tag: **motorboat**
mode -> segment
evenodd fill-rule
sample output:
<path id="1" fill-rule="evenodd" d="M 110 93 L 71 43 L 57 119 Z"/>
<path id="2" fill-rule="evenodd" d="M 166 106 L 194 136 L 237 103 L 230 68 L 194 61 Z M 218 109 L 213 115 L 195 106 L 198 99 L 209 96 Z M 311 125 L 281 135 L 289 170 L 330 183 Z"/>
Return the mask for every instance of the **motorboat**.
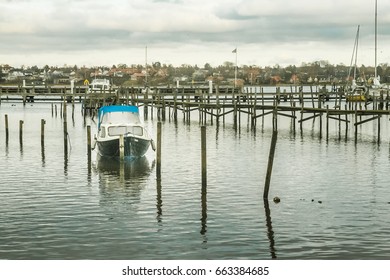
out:
<path id="1" fill-rule="evenodd" d="M 99 78 L 98 79 L 94 79 L 89 85 L 88 92 L 91 93 L 100 93 L 110 91 L 112 87 L 111 86 L 109 79 Z"/>
<path id="2" fill-rule="evenodd" d="M 119 157 L 123 155 L 125 157 L 143 157 L 151 145 L 154 150 L 155 146 L 153 140 L 141 122 L 139 114 L 139 109 L 137 106 L 127 105 L 110 105 L 101 107 L 98 112 L 98 123 L 97 127 L 98 131 L 95 137 L 95 141 L 94 148 L 97 144 L 98 154 L 105 157 Z"/>

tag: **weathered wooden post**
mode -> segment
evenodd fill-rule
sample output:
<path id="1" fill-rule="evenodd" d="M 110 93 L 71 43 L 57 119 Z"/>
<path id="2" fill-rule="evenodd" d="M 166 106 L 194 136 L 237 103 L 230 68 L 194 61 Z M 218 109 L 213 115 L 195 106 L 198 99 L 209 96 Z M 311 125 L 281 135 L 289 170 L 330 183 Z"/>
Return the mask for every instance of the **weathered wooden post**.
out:
<path id="1" fill-rule="evenodd" d="M 5 128 L 6 138 L 6 142 L 8 145 L 9 135 L 9 131 L 8 120 L 8 116 L 9 115 L 5 114 Z"/>
<path id="2" fill-rule="evenodd" d="M 378 123 L 377 121 L 378 129 L 378 139 L 377 141 L 379 145 L 380 142 L 381 126 L 381 120 L 380 122 L 381 118 L 381 116 L 382 115 L 378 114 L 378 119 L 377 117 Z"/>
<path id="3" fill-rule="evenodd" d="M 293 116 L 292 120 L 293 124 L 293 131 L 295 137 L 296 131 L 296 113 L 295 106 L 296 108 L 296 103 L 294 100 L 292 103 L 293 110 L 292 114 Z"/>
<path id="4" fill-rule="evenodd" d="M 22 146 L 23 140 L 23 126 L 24 122 L 25 121 L 21 120 L 19 122 L 19 137 L 20 143 Z"/>
<path id="5" fill-rule="evenodd" d="M 355 124 L 354 122 L 355 130 L 355 136 L 354 134 L 355 145 L 357 142 L 358 129 L 357 118 L 357 107 L 355 107 Z"/>
<path id="6" fill-rule="evenodd" d="M 161 176 L 161 139 L 162 133 L 161 122 L 158 122 L 157 125 L 157 157 L 156 172 L 157 178 L 160 178 Z"/>
<path id="7" fill-rule="evenodd" d="M 346 113 L 345 116 L 346 129 L 345 132 L 345 140 L 349 139 L 348 138 L 348 128 L 349 124 L 348 113 Z M 347 111 L 347 104 L 345 104 L 345 111 Z"/>
<path id="8" fill-rule="evenodd" d="M 63 118 L 66 119 L 67 119 L 67 104 L 66 99 L 64 96 L 63 109 Z"/>
<path id="9" fill-rule="evenodd" d="M 178 89 L 176 89 L 174 93 L 174 114 L 173 112 L 174 121 L 177 122 L 177 101 Z"/>
<path id="10" fill-rule="evenodd" d="M 74 115 L 75 103 L 74 105 L 75 100 L 74 89 L 72 92 L 72 119 L 74 122 Z"/>
<path id="11" fill-rule="evenodd" d="M 276 145 L 277 139 L 277 135 L 278 133 L 276 129 L 273 129 L 273 133 L 272 134 L 270 151 L 269 155 L 267 171 L 266 176 L 264 191 L 263 195 L 263 199 L 268 199 L 269 190 L 271 179 L 273 164 L 275 152 Z M 276 113 L 275 109 L 273 113 L 274 117 L 272 118 L 276 118 Z"/>
<path id="12" fill-rule="evenodd" d="M 201 162 L 202 186 L 207 186 L 207 160 L 206 141 L 206 126 L 202 126 L 201 129 Z"/>
<path id="13" fill-rule="evenodd" d="M 301 105 L 302 103 L 302 108 L 303 106 L 304 101 L 303 92 L 303 88 L 301 85 L 299 88 L 299 101 Z"/>
<path id="14" fill-rule="evenodd" d="M 87 127 L 87 148 L 88 162 L 92 161 L 91 160 L 91 153 L 92 149 L 91 140 L 91 127 L 89 124 Z"/>
<path id="15" fill-rule="evenodd" d="M 235 99 L 233 97 L 232 101 L 233 101 L 234 110 L 233 114 L 234 124 L 234 129 L 237 130 L 237 103 Z M 234 93 L 233 94 L 234 96 Z"/>
<path id="16" fill-rule="evenodd" d="M 162 120 L 165 121 L 166 119 L 166 108 L 165 97 L 163 94 L 162 99 Z"/>
<path id="17" fill-rule="evenodd" d="M 327 105 L 326 108 L 326 140 L 328 140 L 329 136 L 329 105 Z"/>
<path id="18" fill-rule="evenodd" d="M 41 146 L 44 147 L 44 129 L 46 121 L 43 119 L 41 119 Z"/>

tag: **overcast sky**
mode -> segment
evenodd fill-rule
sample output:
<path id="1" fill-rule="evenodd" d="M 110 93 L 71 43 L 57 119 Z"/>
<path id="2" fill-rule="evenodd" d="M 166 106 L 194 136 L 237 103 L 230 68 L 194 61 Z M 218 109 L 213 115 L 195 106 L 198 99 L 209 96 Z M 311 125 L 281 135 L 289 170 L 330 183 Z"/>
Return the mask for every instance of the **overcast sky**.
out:
<path id="1" fill-rule="evenodd" d="M 275 66 L 299 65 L 303 62 L 326 60 L 333 64 L 343 63 L 350 64 L 357 26 L 360 25 L 358 64 L 374 65 L 374 44 L 375 0 L 0 0 L 0 64 L 39 66 L 49 65 L 110 66 L 121 63 L 130 64 L 145 64 L 145 46 L 148 48 L 147 63 L 158 62 L 179 66 L 184 63 L 203 67 L 206 62 L 216 67 L 227 61 L 235 63 L 236 57 L 232 51 L 237 48 L 237 65 Z M 390 0 L 378 0 L 378 63 L 390 63 Z"/>

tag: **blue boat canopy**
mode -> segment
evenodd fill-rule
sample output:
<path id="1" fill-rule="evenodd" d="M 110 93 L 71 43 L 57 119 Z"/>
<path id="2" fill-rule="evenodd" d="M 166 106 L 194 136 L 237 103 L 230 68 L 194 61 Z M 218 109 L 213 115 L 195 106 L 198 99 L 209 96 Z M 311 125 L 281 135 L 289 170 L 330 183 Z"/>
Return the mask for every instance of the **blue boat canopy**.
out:
<path id="1" fill-rule="evenodd" d="M 111 105 L 107 106 L 103 106 L 99 109 L 98 114 L 98 128 L 100 128 L 100 124 L 102 120 L 104 115 L 108 113 L 119 112 L 126 112 L 133 113 L 137 115 L 139 114 L 139 109 L 137 106 L 129 105 Z"/>
<path id="2" fill-rule="evenodd" d="M 139 113 L 139 110 L 137 106 L 127 105 L 112 105 L 108 106 L 102 106 L 99 110 L 99 115 L 111 112 L 128 112 Z"/>

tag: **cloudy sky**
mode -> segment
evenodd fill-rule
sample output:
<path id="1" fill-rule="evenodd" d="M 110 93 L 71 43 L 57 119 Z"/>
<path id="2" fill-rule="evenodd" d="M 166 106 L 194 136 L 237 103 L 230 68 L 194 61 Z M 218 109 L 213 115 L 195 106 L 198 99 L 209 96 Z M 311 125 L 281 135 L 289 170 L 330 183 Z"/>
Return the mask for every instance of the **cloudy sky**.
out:
<path id="1" fill-rule="evenodd" d="M 282 66 L 299 65 L 303 62 L 326 60 L 333 64 L 343 63 L 350 64 L 357 26 L 360 25 L 358 64 L 374 65 L 374 44 L 375 0 L 115 0 L 0 0 L 0 64 L 39 66 L 49 65 L 110 66 L 121 63 L 130 64 L 145 64 L 145 47 L 147 46 L 148 62 L 158 62 L 175 65 L 188 64 L 202 66 L 207 62 L 216 67 L 227 61 L 235 63 L 236 55 L 231 51 L 237 48 L 237 65 L 247 65 L 272 66 L 278 64 Z M 378 0 L 378 63 L 390 63 L 390 0 Z"/>

